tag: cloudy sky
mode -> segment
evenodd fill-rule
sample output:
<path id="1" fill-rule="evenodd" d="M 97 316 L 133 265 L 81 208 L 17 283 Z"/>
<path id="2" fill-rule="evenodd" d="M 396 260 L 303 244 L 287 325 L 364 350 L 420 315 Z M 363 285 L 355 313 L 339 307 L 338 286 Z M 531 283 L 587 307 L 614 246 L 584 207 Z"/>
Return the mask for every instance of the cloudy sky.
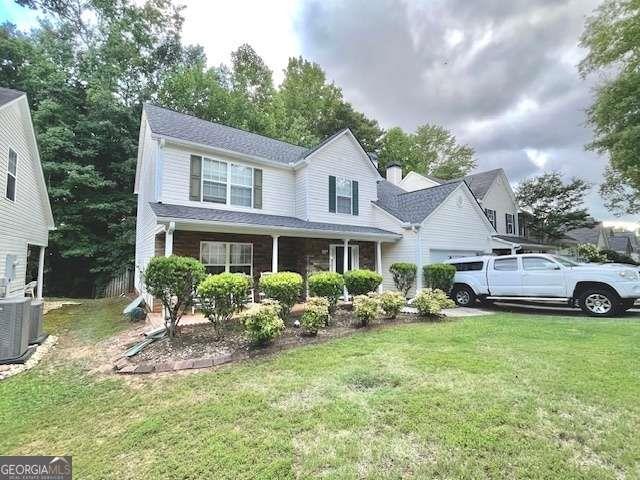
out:
<path id="1" fill-rule="evenodd" d="M 580 176 L 595 184 L 599 182 L 607 160 L 583 149 L 592 137 L 583 112 L 591 102 L 593 81 L 580 79 L 576 66 L 584 54 L 577 45 L 586 18 L 598 4 L 599 0 L 352 0 L 340 2 L 329 0 L 226 1 L 186 0 L 184 35 L 186 42 L 203 44 L 211 65 L 228 62 L 230 52 L 242 43 L 250 43 L 273 70 L 278 82 L 289 56 L 301 55 L 319 63 L 331 79 L 341 86 L 348 101 L 387 128 L 397 125 L 410 131 L 422 123 L 437 123 L 451 129 L 461 141 L 471 144 L 476 150 L 480 170 L 503 167 L 513 182 L 547 171 L 556 170 L 567 176 Z M 29 14 L 6 0 L 0 0 L 0 19 L 4 15 L 25 28 L 33 21 Z M 597 218 L 615 220 L 604 207 L 595 189 L 587 200 L 593 213 Z M 637 221 L 632 216 L 620 220 Z"/>

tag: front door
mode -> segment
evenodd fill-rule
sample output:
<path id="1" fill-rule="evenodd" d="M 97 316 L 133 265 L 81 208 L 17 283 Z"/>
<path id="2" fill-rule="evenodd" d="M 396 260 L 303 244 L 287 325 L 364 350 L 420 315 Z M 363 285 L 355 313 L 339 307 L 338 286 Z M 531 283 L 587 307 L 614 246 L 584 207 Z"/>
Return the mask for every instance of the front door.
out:
<path id="1" fill-rule="evenodd" d="M 344 245 L 330 245 L 330 270 L 341 274 L 344 273 Z M 359 249 L 357 245 L 349 245 L 348 266 L 348 270 L 359 269 Z"/>

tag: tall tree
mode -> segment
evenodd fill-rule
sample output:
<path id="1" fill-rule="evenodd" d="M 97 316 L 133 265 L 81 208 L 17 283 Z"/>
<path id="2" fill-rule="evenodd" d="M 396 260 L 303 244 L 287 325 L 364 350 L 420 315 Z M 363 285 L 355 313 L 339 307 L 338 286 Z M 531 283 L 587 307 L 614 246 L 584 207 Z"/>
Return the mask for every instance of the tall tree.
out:
<path id="1" fill-rule="evenodd" d="M 544 174 L 524 181 L 517 187 L 516 194 L 520 207 L 532 216 L 527 226 L 532 234 L 543 242 L 561 239 L 567 231 L 577 228 L 592 226 L 594 222 L 589 216 L 587 209 L 583 207 L 584 198 L 591 186 L 582 179 L 574 178 L 565 184 L 558 172 Z"/>
<path id="2" fill-rule="evenodd" d="M 585 30 L 581 38 L 581 45 L 589 51 L 578 67 L 583 77 L 597 72 L 603 76 L 597 88 L 594 102 L 587 112 L 588 119 L 594 130 L 595 138 L 588 148 L 609 155 L 610 166 L 600 191 L 608 207 L 618 214 L 640 212 L 640 3 L 632 0 L 606 0 L 587 21 Z"/>

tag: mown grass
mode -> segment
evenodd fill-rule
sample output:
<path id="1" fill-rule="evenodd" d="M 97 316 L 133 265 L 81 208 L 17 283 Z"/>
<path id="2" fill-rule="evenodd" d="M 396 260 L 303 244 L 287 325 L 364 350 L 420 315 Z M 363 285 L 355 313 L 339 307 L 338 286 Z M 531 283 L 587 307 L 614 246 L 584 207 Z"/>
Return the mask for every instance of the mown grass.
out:
<path id="1" fill-rule="evenodd" d="M 577 317 L 533 316 L 503 313 L 496 315 L 445 322 L 406 325 L 358 334 L 322 345 L 305 347 L 271 357 L 193 374 L 130 378 L 89 375 L 77 363 L 46 360 L 35 370 L 0 383 L 0 453 L 5 454 L 73 454 L 76 478 L 187 479 L 216 478 L 526 478 L 640 478 L 640 317 L 600 320 Z M 64 308 L 70 333 L 89 342 L 121 327 L 107 302 L 103 313 L 95 313 L 99 303 Z M 92 325 L 109 317 L 110 327 Z M 53 355 L 64 358 L 64 347 Z M 86 329 L 94 333 L 84 335 L 77 332 Z"/>

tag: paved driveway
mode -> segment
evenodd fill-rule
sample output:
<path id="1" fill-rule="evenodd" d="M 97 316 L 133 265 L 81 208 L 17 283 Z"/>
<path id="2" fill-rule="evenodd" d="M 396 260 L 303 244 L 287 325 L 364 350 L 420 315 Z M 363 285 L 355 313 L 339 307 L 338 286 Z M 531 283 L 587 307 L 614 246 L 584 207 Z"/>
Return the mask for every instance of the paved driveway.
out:
<path id="1" fill-rule="evenodd" d="M 574 316 L 578 317 L 582 316 L 586 316 L 582 310 L 575 308 L 569 308 L 561 305 L 545 304 L 544 305 L 538 304 L 515 303 L 501 302 L 496 302 L 491 306 L 483 306 L 482 309 L 487 310 L 492 310 L 498 312 L 509 312 L 548 315 L 553 315 Z M 623 317 L 636 318 L 640 317 L 640 305 L 636 308 L 632 309 L 617 317 Z"/>

